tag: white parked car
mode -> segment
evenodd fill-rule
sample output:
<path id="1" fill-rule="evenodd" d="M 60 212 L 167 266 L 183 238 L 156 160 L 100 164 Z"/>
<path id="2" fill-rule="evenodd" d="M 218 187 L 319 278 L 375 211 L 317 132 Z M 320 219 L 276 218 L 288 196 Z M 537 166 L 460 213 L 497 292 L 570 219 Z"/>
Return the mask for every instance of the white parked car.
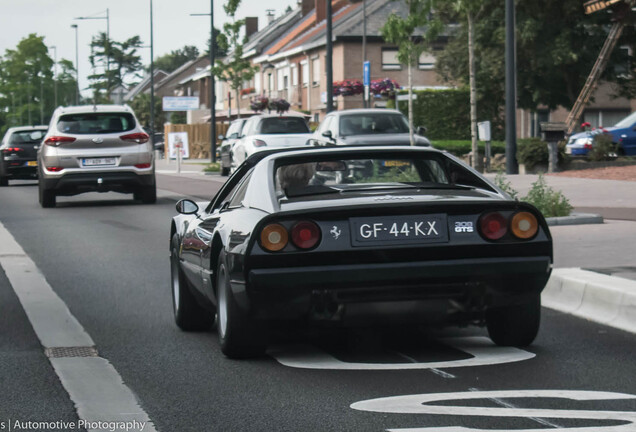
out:
<path id="1" fill-rule="evenodd" d="M 234 170 L 238 166 L 247 158 L 258 151 L 282 147 L 304 147 L 312 134 L 304 117 L 299 115 L 260 114 L 252 117 L 246 122 L 242 130 L 240 139 L 234 145 L 232 152 L 232 166 Z"/>

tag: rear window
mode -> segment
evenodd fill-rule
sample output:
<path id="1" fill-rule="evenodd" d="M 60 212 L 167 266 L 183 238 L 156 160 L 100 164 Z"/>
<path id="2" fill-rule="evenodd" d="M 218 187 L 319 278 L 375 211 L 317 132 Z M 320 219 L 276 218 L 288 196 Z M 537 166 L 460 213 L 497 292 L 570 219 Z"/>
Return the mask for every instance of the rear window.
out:
<path id="1" fill-rule="evenodd" d="M 297 117 L 273 117 L 261 119 L 260 127 L 260 134 L 283 134 L 306 133 L 310 132 L 307 124 L 303 118 Z"/>
<path id="2" fill-rule="evenodd" d="M 126 132 L 134 129 L 136 125 L 133 115 L 129 113 L 82 113 L 80 114 L 70 114 L 61 116 L 57 124 L 58 130 L 64 133 L 73 134 L 102 134 Z"/>
<path id="3" fill-rule="evenodd" d="M 404 116 L 397 114 L 375 113 L 348 115 L 340 117 L 339 131 L 341 136 L 362 135 L 385 134 L 396 134 L 409 132 L 408 124 Z"/>
<path id="4" fill-rule="evenodd" d="M 43 137 L 46 133 L 46 130 L 29 130 L 27 131 L 20 131 L 14 132 L 11 136 L 9 140 L 9 144 L 17 145 L 20 144 L 37 144 L 41 142 Z"/>
<path id="5" fill-rule="evenodd" d="M 408 156 L 398 156 L 394 154 L 384 154 L 371 158 L 362 156 L 336 160 L 320 158 L 279 164 L 275 171 L 275 183 L 279 198 L 287 198 L 308 197 L 326 194 L 348 195 L 352 193 L 367 193 L 371 191 L 449 189 L 462 189 L 479 188 L 494 191 L 490 186 L 466 169 L 441 155 L 431 154 Z"/>

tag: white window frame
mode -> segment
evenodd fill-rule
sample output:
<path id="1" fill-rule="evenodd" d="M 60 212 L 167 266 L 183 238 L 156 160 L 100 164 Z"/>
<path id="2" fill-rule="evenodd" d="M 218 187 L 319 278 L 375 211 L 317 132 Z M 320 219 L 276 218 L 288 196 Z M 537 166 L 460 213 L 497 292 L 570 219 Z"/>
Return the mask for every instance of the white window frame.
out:
<path id="1" fill-rule="evenodd" d="M 402 65 L 398 59 L 398 48 L 382 48 L 381 56 L 382 66 L 382 70 L 402 70 Z"/>

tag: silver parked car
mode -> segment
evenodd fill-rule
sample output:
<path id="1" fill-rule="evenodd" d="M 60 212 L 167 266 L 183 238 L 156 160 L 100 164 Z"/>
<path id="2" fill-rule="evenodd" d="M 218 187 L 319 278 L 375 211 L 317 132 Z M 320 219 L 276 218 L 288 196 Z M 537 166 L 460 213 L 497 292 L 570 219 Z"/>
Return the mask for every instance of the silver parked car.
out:
<path id="1" fill-rule="evenodd" d="M 388 109 L 356 109 L 337 111 L 328 114 L 322 121 L 307 144 L 322 146 L 345 145 L 410 145 L 409 128 L 408 120 L 400 111 Z M 430 142 L 424 135 L 427 130 L 423 127 L 416 127 L 414 138 L 416 146 L 431 146 Z"/>
<path id="2" fill-rule="evenodd" d="M 91 191 L 104 192 L 113 191 L 123 193 L 133 193 L 135 199 L 147 203 L 155 203 L 156 196 L 155 168 L 153 154 L 148 135 L 144 132 L 130 107 L 119 105 L 98 105 L 92 106 L 61 107 L 54 112 L 48 132 L 38 153 L 39 200 L 42 207 L 54 207 L 56 203 L 56 196 L 69 196 Z"/>

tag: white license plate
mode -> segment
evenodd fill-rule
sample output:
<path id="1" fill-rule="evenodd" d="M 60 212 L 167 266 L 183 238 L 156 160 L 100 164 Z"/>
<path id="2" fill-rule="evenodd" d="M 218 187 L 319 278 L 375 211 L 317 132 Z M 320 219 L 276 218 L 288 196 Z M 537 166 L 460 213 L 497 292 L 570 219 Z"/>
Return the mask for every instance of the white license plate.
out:
<path id="1" fill-rule="evenodd" d="M 85 166 L 107 166 L 116 165 L 116 158 L 88 158 L 86 159 L 82 159 L 82 165 Z"/>
<path id="2" fill-rule="evenodd" d="M 567 154 L 572 154 L 572 148 L 568 147 L 566 147 L 565 152 Z"/>

